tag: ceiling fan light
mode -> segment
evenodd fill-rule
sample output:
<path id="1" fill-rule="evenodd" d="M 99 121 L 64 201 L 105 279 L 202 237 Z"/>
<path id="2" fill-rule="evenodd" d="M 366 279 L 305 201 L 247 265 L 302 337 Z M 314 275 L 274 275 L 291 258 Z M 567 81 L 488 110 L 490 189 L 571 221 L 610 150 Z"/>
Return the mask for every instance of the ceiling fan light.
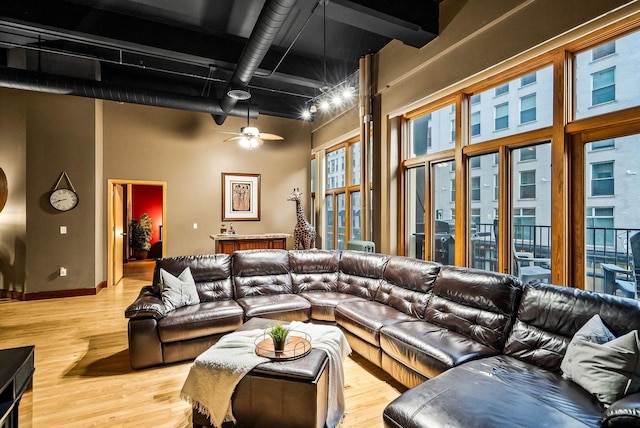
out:
<path id="1" fill-rule="evenodd" d="M 248 135 L 253 136 L 258 136 L 259 134 L 260 133 L 258 128 L 249 126 L 245 126 L 247 127 L 242 128 L 242 132 Z"/>
<path id="2" fill-rule="evenodd" d="M 227 93 L 228 96 L 234 99 L 239 100 L 246 100 L 250 98 L 251 98 L 251 94 L 247 91 L 243 89 L 237 88 L 233 89 L 230 89 Z"/>

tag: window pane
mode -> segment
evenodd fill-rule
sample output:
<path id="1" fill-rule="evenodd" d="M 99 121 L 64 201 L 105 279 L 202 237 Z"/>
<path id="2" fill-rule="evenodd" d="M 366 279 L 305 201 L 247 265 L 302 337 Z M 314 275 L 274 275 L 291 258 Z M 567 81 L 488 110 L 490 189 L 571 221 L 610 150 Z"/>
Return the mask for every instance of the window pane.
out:
<path id="1" fill-rule="evenodd" d="M 518 154 L 519 152 L 519 159 L 520 161 L 524 161 L 535 160 L 536 158 L 536 146 L 530 146 L 517 151 Z"/>
<path id="2" fill-rule="evenodd" d="M 337 249 L 342 250 L 346 248 L 346 212 L 346 203 L 345 205 L 346 198 L 344 193 L 337 194 L 337 232 L 338 234 Z"/>
<path id="3" fill-rule="evenodd" d="M 503 103 L 495 107 L 495 130 L 499 130 L 503 129 L 508 128 L 508 116 L 509 112 L 508 103 Z"/>
<path id="4" fill-rule="evenodd" d="M 350 145 L 351 151 L 352 166 L 351 175 L 351 184 L 356 185 L 360 184 L 361 180 L 361 145 L 359 141 Z"/>
<path id="5" fill-rule="evenodd" d="M 312 157 L 311 162 L 311 167 L 310 165 L 311 173 L 311 193 L 315 192 L 316 188 L 316 159 Z"/>
<path id="6" fill-rule="evenodd" d="M 473 105 L 480 103 L 481 99 L 481 95 L 479 94 L 477 94 L 470 97 L 470 104 Z"/>
<path id="7" fill-rule="evenodd" d="M 351 192 L 350 195 L 351 224 L 350 239 L 358 240 L 362 239 L 361 229 L 360 224 L 361 224 L 360 213 L 360 206 L 361 200 L 359 191 L 355 192 Z"/>
<path id="8" fill-rule="evenodd" d="M 636 31 L 618 38 L 609 42 L 581 52 L 574 56 L 574 115 L 575 119 L 585 118 L 640 105 L 640 95 L 638 91 L 638 70 L 640 66 L 640 58 L 637 54 L 640 43 L 640 31 Z"/>
<path id="9" fill-rule="evenodd" d="M 488 89 L 477 95 L 481 95 L 479 103 L 470 105 L 470 125 L 471 143 L 478 143 L 501 137 L 513 135 L 551 126 L 553 122 L 553 66 L 547 66 L 524 76 L 516 78 L 504 85 Z M 500 134 L 496 135 L 494 130 L 500 130 Z M 508 92 L 508 87 L 517 89 Z M 508 116 L 512 116 L 511 125 Z M 506 87 L 507 91 L 501 93 Z"/>
<path id="10" fill-rule="evenodd" d="M 546 143 L 512 150 L 512 176 L 511 180 L 515 197 L 511 200 L 512 212 L 512 236 L 511 249 L 513 253 L 511 261 L 512 273 L 525 282 L 536 281 L 550 282 L 551 272 L 551 143 Z M 518 159 L 529 158 L 529 153 L 538 154 L 525 163 L 519 163 Z"/>
<path id="11" fill-rule="evenodd" d="M 434 153 L 452 148 L 450 142 L 455 140 L 455 104 L 451 104 L 438 110 L 410 120 L 409 124 L 410 134 L 410 140 L 408 158 L 424 155 L 428 153 Z"/>
<path id="12" fill-rule="evenodd" d="M 532 94 L 525 97 L 522 97 L 520 101 L 520 123 L 522 124 L 527 122 L 536 121 L 536 94 Z"/>
<path id="13" fill-rule="evenodd" d="M 591 143 L 591 150 L 596 150 L 615 147 L 615 139 L 605 139 L 607 140 L 603 140 Z"/>
<path id="14" fill-rule="evenodd" d="M 334 249 L 334 230 L 333 232 L 334 224 L 333 196 L 334 195 L 326 195 L 326 218 L 327 224 L 325 238 L 325 243 L 323 247 L 326 249 Z"/>
<path id="15" fill-rule="evenodd" d="M 495 90 L 495 96 L 498 96 L 509 92 L 509 84 L 507 83 L 496 87 Z"/>
<path id="16" fill-rule="evenodd" d="M 346 186 L 345 185 L 345 155 L 346 149 L 344 147 L 326 154 L 326 186 L 328 190 Z"/>
<path id="17" fill-rule="evenodd" d="M 455 172 L 452 172 L 449 164 L 455 161 L 451 160 L 435 164 L 432 169 L 433 195 L 433 206 L 435 214 L 432 225 L 434 232 L 434 239 L 432 243 L 433 254 L 429 259 L 437 261 L 444 264 L 454 264 L 454 226 L 455 202 Z"/>
<path id="18" fill-rule="evenodd" d="M 585 144 L 585 169 L 587 173 L 585 187 L 591 191 L 585 191 L 585 254 L 586 258 L 585 277 L 585 288 L 589 290 L 637 298 L 638 280 L 635 274 L 626 275 L 614 272 L 616 266 L 622 270 L 640 272 L 640 256 L 639 251 L 632 251 L 631 239 L 640 229 L 640 211 L 638 207 L 638 198 L 636 190 L 640 187 L 640 165 L 637 160 L 640 155 L 640 134 L 615 138 L 615 150 L 593 150 L 594 146 L 602 145 L 606 140 Z"/>
<path id="19" fill-rule="evenodd" d="M 411 257 L 423 259 L 424 247 L 424 212 L 425 208 L 424 204 L 425 188 L 425 166 L 413 168 L 406 170 L 407 194 L 407 205 L 406 216 L 407 232 L 405 254 Z"/>
<path id="20" fill-rule="evenodd" d="M 498 201 L 494 200 L 495 188 L 499 183 L 493 181 L 497 170 L 493 164 L 493 152 L 478 157 L 483 158 L 481 164 L 483 168 L 470 170 L 471 177 L 469 182 L 470 194 L 469 231 L 470 241 L 468 247 L 470 253 L 471 267 L 494 271 L 497 271 L 497 249 L 494 237 L 494 222 L 498 206 Z"/>
<path id="21" fill-rule="evenodd" d="M 615 99 L 615 71 L 613 68 L 592 74 L 592 85 L 593 89 L 592 94 L 592 106 L 616 100 Z"/>

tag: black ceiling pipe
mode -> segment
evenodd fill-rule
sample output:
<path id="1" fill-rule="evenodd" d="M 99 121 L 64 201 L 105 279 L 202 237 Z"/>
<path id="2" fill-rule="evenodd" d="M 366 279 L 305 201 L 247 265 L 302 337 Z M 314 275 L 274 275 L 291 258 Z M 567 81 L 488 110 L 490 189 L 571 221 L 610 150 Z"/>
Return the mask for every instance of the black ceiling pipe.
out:
<path id="1" fill-rule="evenodd" d="M 245 89 L 271 46 L 277 34 L 293 8 L 296 4 L 296 0 L 267 0 L 259 16 L 237 64 L 234 73 L 222 98 L 220 101 L 220 105 L 224 113 L 213 116 L 217 125 L 222 125 L 226 118 L 228 112 L 234 108 L 238 100 L 229 96 L 228 91 L 232 89 Z"/>
<path id="2" fill-rule="evenodd" d="M 70 95 L 114 101 L 208 113 L 214 115 L 222 114 L 246 118 L 248 111 L 251 118 L 258 118 L 258 108 L 254 105 L 235 106 L 228 111 L 223 111 L 218 100 L 154 90 L 148 90 L 77 78 L 66 77 L 31 71 L 0 66 L 0 87 L 58 94 Z"/>

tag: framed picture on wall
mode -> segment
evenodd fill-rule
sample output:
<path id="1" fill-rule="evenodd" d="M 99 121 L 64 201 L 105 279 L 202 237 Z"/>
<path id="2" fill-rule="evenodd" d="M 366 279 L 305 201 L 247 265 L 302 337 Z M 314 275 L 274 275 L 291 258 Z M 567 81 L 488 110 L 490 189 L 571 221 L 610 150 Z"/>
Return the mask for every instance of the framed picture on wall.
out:
<path id="1" fill-rule="evenodd" d="M 260 220 L 260 174 L 232 173 L 222 173 L 222 221 Z"/>

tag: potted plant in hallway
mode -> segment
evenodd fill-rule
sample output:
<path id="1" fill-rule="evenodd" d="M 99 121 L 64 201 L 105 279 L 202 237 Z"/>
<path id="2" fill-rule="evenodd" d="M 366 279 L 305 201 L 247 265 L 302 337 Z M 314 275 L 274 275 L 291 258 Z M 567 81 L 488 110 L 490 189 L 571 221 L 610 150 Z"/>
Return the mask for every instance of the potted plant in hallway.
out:
<path id="1" fill-rule="evenodd" d="M 271 338 L 273 342 L 275 353 L 278 354 L 284 352 L 285 345 L 289 330 L 283 326 L 279 321 L 271 329 L 268 333 Z"/>
<path id="2" fill-rule="evenodd" d="M 135 259 L 142 260 L 147 258 L 151 246 L 150 244 L 152 236 L 152 222 L 150 217 L 147 213 L 143 213 L 138 220 L 135 218 L 131 220 L 130 227 L 130 244 Z"/>

